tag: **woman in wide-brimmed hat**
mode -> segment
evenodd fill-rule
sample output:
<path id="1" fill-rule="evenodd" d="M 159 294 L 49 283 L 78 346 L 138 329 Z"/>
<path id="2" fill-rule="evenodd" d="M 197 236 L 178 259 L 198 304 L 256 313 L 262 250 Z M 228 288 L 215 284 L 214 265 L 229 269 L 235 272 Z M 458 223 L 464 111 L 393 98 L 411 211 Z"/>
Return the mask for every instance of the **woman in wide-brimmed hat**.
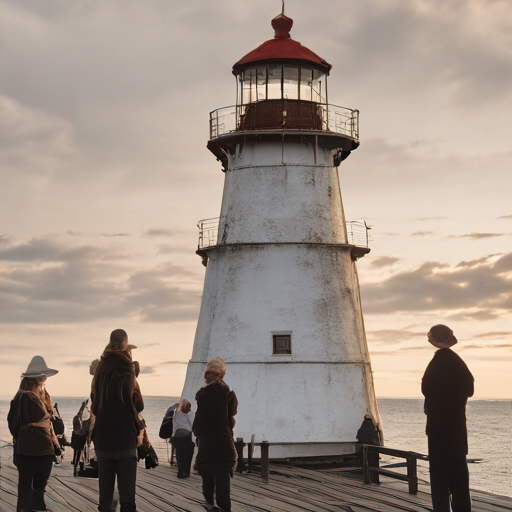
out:
<path id="1" fill-rule="evenodd" d="M 223 380 L 226 370 L 225 362 L 219 358 L 214 358 L 207 365 L 204 376 L 206 385 L 196 393 L 197 409 L 192 428 L 193 432 L 197 438 L 198 452 L 196 459 L 197 469 L 202 478 L 202 487 L 208 510 L 214 510 L 214 494 L 218 507 L 225 512 L 231 512 L 230 487 L 230 479 L 233 474 L 237 459 L 233 436 L 233 429 L 237 412 L 238 401 L 235 393 Z"/>
<path id="2" fill-rule="evenodd" d="M 58 371 L 47 367 L 45 360 L 40 356 L 34 356 L 28 366 L 26 371 L 20 375 L 22 379 L 17 393 L 11 402 L 11 406 L 8 415 L 8 422 L 10 431 L 13 436 L 14 459 L 19 475 L 17 512 L 45 511 L 46 507 L 44 498 L 46 486 L 55 460 L 55 456 L 61 454 L 61 449 L 52 427 L 51 421 L 53 408 L 50 396 L 45 388 L 47 378 L 58 373 Z"/>

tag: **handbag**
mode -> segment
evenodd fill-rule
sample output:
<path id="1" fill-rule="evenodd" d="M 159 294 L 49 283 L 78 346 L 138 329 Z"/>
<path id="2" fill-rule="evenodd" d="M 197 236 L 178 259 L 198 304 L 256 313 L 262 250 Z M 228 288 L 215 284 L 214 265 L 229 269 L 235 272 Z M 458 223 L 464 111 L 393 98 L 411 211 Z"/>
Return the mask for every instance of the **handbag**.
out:
<path id="1" fill-rule="evenodd" d="M 53 416 L 52 419 L 52 423 L 53 429 L 56 435 L 63 435 L 65 430 L 64 422 L 63 422 L 62 418 L 61 418 L 57 416 Z"/>

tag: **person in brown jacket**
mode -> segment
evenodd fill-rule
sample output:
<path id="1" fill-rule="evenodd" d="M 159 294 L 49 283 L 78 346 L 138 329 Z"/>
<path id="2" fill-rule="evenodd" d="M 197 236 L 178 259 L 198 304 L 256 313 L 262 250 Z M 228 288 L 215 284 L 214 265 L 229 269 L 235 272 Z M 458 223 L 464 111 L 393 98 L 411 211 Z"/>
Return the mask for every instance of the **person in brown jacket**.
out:
<path id="1" fill-rule="evenodd" d="M 196 395 L 197 409 L 192 427 L 193 432 L 197 439 L 198 451 L 196 459 L 197 469 L 202 478 L 202 488 L 208 511 L 214 509 L 214 493 L 219 507 L 223 512 L 231 512 L 230 487 L 230 481 L 237 459 L 233 436 L 233 428 L 236 422 L 234 417 L 237 413 L 238 401 L 235 393 L 223 380 L 226 370 L 225 362 L 219 358 L 214 358 L 208 363 L 204 377 L 207 385 L 201 388 Z"/>
<path id="2" fill-rule="evenodd" d="M 40 356 L 34 356 L 27 369 L 21 376 L 20 388 L 11 402 L 8 418 L 9 429 L 13 437 L 14 455 L 14 461 L 19 473 L 17 512 L 47 511 L 44 497 L 46 487 L 56 456 L 61 454 L 61 449 L 53 429 L 51 421 L 53 410 L 51 399 L 45 388 L 45 383 L 48 377 L 55 375 L 59 371 L 48 368 L 44 359 Z"/>
<path id="3" fill-rule="evenodd" d="M 474 378 L 463 360 L 449 348 L 456 344 L 457 340 L 449 327 L 439 324 L 431 328 L 428 334 L 428 341 L 438 349 L 427 367 L 422 380 L 422 392 L 425 397 L 424 408 L 427 417 L 426 432 L 428 439 L 428 445 L 432 503 L 434 512 L 471 512 L 471 501 L 469 487 L 469 475 L 466 457 L 468 450 L 466 419 L 465 413 L 467 401 L 474 394 Z"/>
<path id="4" fill-rule="evenodd" d="M 111 333 L 110 340 L 101 357 L 93 379 L 91 391 L 91 412 L 96 416 L 93 437 L 98 461 L 99 479 L 99 512 L 111 512 L 115 480 L 117 475 L 121 512 L 136 512 L 135 495 L 137 464 L 137 438 L 141 427 L 138 414 L 143 410 L 144 404 L 140 389 L 136 379 L 135 365 L 131 356 L 131 350 L 136 347 L 128 344 L 128 336 L 124 330 L 118 329 Z"/>

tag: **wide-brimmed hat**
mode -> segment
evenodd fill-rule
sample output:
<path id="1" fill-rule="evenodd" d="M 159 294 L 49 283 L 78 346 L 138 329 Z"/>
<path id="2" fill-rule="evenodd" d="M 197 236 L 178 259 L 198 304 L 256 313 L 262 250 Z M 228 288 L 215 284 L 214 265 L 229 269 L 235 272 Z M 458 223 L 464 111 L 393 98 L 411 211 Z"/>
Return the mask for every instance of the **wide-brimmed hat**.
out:
<path id="1" fill-rule="evenodd" d="M 36 378 L 45 376 L 48 377 L 56 375 L 58 372 L 58 370 L 51 369 L 47 366 L 45 361 L 43 357 L 36 355 L 32 359 L 28 366 L 26 371 L 20 375 L 22 379 L 26 377 L 31 378 Z"/>

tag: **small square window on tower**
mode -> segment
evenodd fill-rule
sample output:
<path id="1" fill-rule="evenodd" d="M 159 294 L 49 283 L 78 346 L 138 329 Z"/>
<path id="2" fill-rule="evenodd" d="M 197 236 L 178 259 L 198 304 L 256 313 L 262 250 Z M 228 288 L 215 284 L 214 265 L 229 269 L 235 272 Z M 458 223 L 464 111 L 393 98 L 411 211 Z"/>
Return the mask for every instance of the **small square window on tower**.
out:
<path id="1" fill-rule="evenodd" d="M 273 335 L 273 354 L 291 354 L 291 335 Z"/>

